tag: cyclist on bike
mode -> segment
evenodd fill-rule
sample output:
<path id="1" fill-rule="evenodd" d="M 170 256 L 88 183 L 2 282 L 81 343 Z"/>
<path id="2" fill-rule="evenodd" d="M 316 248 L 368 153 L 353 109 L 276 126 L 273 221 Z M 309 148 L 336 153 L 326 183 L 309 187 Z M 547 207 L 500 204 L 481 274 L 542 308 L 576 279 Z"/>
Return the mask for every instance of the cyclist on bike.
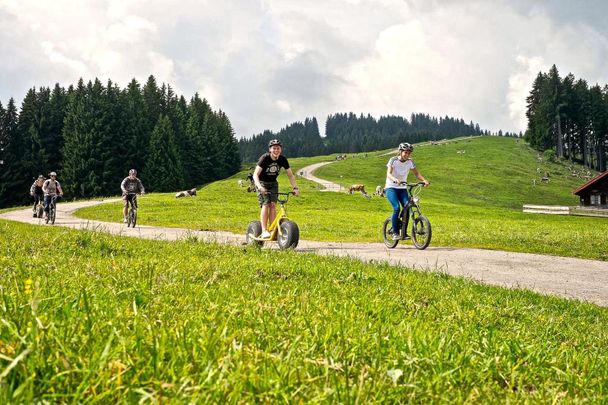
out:
<path id="1" fill-rule="evenodd" d="M 129 170 L 129 175 L 122 181 L 121 185 L 123 204 L 123 222 L 127 224 L 127 216 L 128 212 L 129 200 L 131 200 L 131 203 L 136 210 L 137 207 L 136 199 L 132 199 L 136 193 L 144 194 L 145 190 L 143 184 L 139 178 L 137 178 L 137 172 L 134 168 Z"/>
<path id="2" fill-rule="evenodd" d="M 39 203 L 43 201 L 44 197 L 43 187 L 45 179 L 43 175 L 39 175 L 32 185 L 30 189 L 30 195 L 34 197 L 33 213 L 33 217 L 36 218 L 37 216 L 37 210 L 36 208 Z"/>
<path id="3" fill-rule="evenodd" d="M 299 197 L 300 193 L 297 186 L 296 179 L 286 157 L 281 154 L 282 150 L 282 143 L 275 139 L 270 141 L 268 145 L 269 151 L 261 156 L 258 161 L 253 174 L 254 183 L 257 189 L 259 202 L 261 207 L 260 216 L 262 231 L 260 238 L 268 238 L 271 236 L 267 228 L 267 224 L 274 221 L 276 214 L 276 204 L 278 200 L 278 185 L 277 178 L 280 172 L 281 166 L 285 169 L 295 195 Z"/>
<path id="4" fill-rule="evenodd" d="M 412 152 L 414 148 L 410 143 L 401 143 L 398 148 L 399 154 L 389 159 L 387 166 L 387 171 L 385 189 L 386 196 L 393 209 L 393 213 L 391 218 L 392 224 L 392 239 L 397 241 L 400 237 L 399 234 L 399 221 L 400 203 L 404 208 L 408 201 L 408 194 L 406 184 L 408 175 L 411 170 L 420 181 L 427 187 L 429 183 L 417 169 L 414 163 L 410 158 Z M 407 234 L 403 238 L 410 238 Z"/>
<path id="5" fill-rule="evenodd" d="M 44 195 L 44 212 L 45 217 L 48 216 L 49 209 L 49 205 L 53 197 L 59 196 L 59 197 L 63 196 L 63 192 L 60 183 L 56 179 L 57 175 L 56 172 L 50 172 L 49 175 L 50 179 L 44 181 L 42 188 Z"/>

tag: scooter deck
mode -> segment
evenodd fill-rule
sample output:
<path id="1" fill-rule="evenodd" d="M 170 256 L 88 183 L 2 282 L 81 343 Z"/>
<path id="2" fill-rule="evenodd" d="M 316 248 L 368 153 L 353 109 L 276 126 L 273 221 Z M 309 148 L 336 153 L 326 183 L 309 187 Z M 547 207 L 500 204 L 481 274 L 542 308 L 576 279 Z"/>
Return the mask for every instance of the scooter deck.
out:
<path id="1" fill-rule="evenodd" d="M 249 237 L 254 240 L 263 242 L 274 241 L 275 241 L 275 239 L 271 237 L 267 238 L 263 238 L 254 236 L 253 234 L 249 234 Z"/>

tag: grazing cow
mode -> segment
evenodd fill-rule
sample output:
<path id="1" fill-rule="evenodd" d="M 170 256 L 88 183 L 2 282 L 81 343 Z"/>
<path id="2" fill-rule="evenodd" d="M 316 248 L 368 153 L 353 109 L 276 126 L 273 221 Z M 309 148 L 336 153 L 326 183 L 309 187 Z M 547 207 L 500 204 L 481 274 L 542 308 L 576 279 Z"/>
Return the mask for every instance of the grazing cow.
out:
<path id="1" fill-rule="evenodd" d="M 176 193 L 175 198 L 180 198 L 192 196 L 196 196 L 197 195 L 197 191 L 196 188 L 193 188 L 193 189 L 182 191 Z"/>
<path id="2" fill-rule="evenodd" d="M 363 184 L 354 184 L 348 189 L 349 194 L 353 194 L 353 192 L 355 192 L 359 191 L 365 194 L 365 189 Z"/>
<path id="3" fill-rule="evenodd" d="M 384 188 L 380 185 L 376 186 L 375 195 L 380 197 L 384 197 Z"/>
<path id="4" fill-rule="evenodd" d="M 241 179 L 238 180 L 238 185 L 239 187 L 243 187 L 243 180 Z"/>

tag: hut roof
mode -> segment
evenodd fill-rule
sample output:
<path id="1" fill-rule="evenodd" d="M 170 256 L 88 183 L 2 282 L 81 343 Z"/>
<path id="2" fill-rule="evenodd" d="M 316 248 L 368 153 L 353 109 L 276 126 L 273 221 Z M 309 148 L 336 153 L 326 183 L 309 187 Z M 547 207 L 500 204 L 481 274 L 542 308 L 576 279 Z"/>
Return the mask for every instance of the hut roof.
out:
<path id="1" fill-rule="evenodd" d="M 605 171 L 594 178 L 591 179 L 581 186 L 572 193 L 577 195 L 589 187 L 601 180 L 605 178 L 608 178 L 608 170 Z"/>

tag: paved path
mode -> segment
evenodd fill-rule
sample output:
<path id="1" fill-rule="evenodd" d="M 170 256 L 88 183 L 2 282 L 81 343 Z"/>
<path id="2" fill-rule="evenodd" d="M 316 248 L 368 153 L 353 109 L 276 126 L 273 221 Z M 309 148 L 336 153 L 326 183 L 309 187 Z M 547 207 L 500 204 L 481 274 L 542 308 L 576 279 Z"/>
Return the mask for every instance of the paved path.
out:
<path id="1" fill-rule="evenodd" d="M 484 283 L 512 288 L 524 288 L 543 293 L 592 302 L 604 306 L 608 306 L 608 262 L 522 253 L 507 252 L 481 249 L 430 247 L 423 251 L 416 250 L 411 244 L 400 245 L 395 249 L 387 249 L 383 244 L 345 243 L 331 243 L 312 250 L 319 254 L 355 257 L 364 261 L 386 261 L 392 264 L 398 264 L 419 270 L 440 271 L 450 275 L 467 277 Z M 326 191 L 340 191 L 340 186 L 327 180 L 320 179 L 312 174 L 318 168 L 335 162 L 330 161 L 310 165 L 299 170 L 305 178 L 323 185 Z"/>
<path id="2" fill-rule="evenodd" d="M 321 167 L 336 162 L 334 161 L 330 161 L 328 162 L 323 162 L 310 165 L 303 168 L 298 171 L 298 173 L 302 173 L 302 177 L 317 183 L 325 187 L 320 191 L 329 191 L 340 192 L 345 191 L 340 185 L 327 180 L 321 179 L 313 175 L 313 172 L 317 169 Z"/>
<path id="3" fill-rule="evenodd" d="M 431 247 L 423 251 L 416 250 L 411 244 L 399 245 L 394 249 L 388 249 L 381 243 L 329 243 L 301 240 L 297 251 L 354 258 L 366 262 L 387 262 L 393 265 L 400 265 L 422 271 L 439 271 L 450 275 L 467 277 L 488 284 L 512 288 L 524 288 L 547 294 L 587 301 L 603 306 L 608 306 L 608 262 L 538 255 L 474 249 Z M 237 245 L 245 244 L 244 235 L 222 232 L 195 231 L 177 228 L 138 226 L 134 228 L 127 228 L 124 224 L 93 221 L 76 218 L 73 213 L 76 209 L 97 204 L 119 201 L 119 199 L 90 201 L 59 204 L 55 226 L 94 230 L 125 236 L 164 240 L 176 240 L 195 237 L 201 240 Z M 0 213 L 0 219 L 4 219 L 48 226 L 32 216 L 29 209 Z"/>

